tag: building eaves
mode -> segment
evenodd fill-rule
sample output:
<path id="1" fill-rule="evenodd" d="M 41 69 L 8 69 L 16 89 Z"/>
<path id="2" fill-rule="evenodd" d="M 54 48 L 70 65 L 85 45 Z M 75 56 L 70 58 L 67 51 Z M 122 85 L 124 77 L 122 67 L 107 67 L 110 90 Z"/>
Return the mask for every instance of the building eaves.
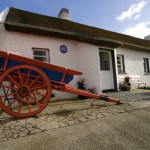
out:
<path id="1" fill-rule="evenodd" d="M 7 30 L 21 32 L 28 33 L 32 34 L 30 33 L 41 35 L 57 37 L 69 39 L 92 44 L 100 46 L 107 46 L 112 48 L 116 48 L 121 46 L 122 44 L 121 42 L 113 40 L 100 37 L 94 37 L 86 35 L 79 33 L 69 31 L 65 31 L 56 29 L 49 28 L 38 26 L 36 26 L 28 24 L 24 24 L 15 22 L 5 21 L 5 27 Z M 44 31 L 46 32 L 43 32 Z"/>
<path id="2" fill-rule="evenodd" d="M 116 48 L 121 46 L 124 47 L 138 48 L 142 50 L 150 50 L 150 41 L 141 39 L 126 35 L 98 28 L 81 24 L 71 21 L 53 17 L 46 16 L 25 11 L 13 8 L 10 8 L 10 10 L 5 21 L 5 28 L 8 30 L 33 34 L 37 34 L 47 36 L 51 36 L 61 38 L 69 39 L 92 44 L 100 46 L 104 46 L 109 47 Z"/>

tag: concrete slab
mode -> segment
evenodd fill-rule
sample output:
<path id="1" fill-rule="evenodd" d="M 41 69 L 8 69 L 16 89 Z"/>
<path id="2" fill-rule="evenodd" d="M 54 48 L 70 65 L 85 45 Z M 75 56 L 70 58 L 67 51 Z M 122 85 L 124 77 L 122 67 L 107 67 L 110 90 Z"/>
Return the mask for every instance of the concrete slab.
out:
<path id="1" fill-rule="evenodd" d="M 86 122 L 55 129 L 40 133 L 35 134 L 28 136 L 2 142 L 0 142 L 0 150 L 29 150 L 50 150 L 48 149 L 57 150 L 99 150 L 97 149 L 104 150 L 125 150 L 129 149 L 136 150 L 149 150 L 150 144 L 149 140 L 150 134 L 150 118 L 145 116 L 149 115 L 150 107 L 144 109 L 129 111 L 131 112 L 121 113 L 117 115 L 109 116 Z M 140 112 L 140 117 L 139 115 Z"/>
<path id="2" fill-rule="evenodd" d="M 57 102 L 51 102 L 44 110 L 44 111 L 35 117 L 28 118 L 22 119 L 16 119 L 4 113 L 0 113 L 0 150 L 27 150 L 42 150 L 50 150 L 48 149 L 57 150 L 99 150 L 97 149 L 106 150 L 112 149 L 111 150 L 123 149 L 149 150 L 150 145 L 149 141 L 150 133 L 150 93 L 139 90 L 134 92 L 112 93 L 108 93 L 113 97 L 120 97 L 122 102 L 126 102 L 122 105 L 116 105 L 113 103 L 108 103 L 101 101 L 92 99 L 82 100 L 61 101 Z"/>

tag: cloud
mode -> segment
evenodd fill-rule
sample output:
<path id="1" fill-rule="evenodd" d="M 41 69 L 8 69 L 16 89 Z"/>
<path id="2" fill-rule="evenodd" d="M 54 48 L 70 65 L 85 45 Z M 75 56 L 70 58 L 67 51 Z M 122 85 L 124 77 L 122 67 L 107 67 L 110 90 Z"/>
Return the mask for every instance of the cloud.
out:
<path id="1" fill-rule="evenodd" d="M 145 21 L 147 22 L 142 22 L 134 26 L 128 28 L 123 31 L 123 34 L 125 34 L 140 38 L 144 38 L 145 36 L 150 35 L 150 21 Z"/>
<path id="2" fill-rule="evenodd" d="M 116 19 L 117 20 L 121 22 L 122 22 L 126 19 L 131 19 L 136 15 L 140 13 L 143 8 L 148 2 L 143 1 L 141 2 L 140 2 L 136 4 L 131 5 L 127 11 L 123 11 L 120 16 L 117 16 Z"/>
<path id="3" fill-rule="evenodd" d="M 135 15 L 133 19 L 136 20 L 140 18 L 141 16 L 142 15 L 138 14 L 136 15 Z"/>

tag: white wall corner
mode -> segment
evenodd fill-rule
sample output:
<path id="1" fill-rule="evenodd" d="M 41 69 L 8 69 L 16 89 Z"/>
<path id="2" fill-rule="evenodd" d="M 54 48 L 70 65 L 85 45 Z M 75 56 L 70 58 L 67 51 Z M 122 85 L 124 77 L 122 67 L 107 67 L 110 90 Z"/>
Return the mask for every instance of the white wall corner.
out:
<path id="1" fill-rule="evenodd" d="M 7 7 L 4 9 L 5 10 L 1 12 L 0 15 L 0 24 L 3 24 L 6 18 L 10 8 Z"/>

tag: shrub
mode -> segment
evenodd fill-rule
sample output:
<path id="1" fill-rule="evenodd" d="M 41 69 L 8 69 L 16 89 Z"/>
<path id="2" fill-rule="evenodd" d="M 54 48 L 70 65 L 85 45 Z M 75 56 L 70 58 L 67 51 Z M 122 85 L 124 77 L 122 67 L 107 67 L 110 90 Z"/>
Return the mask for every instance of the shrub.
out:
<path id="1" fill-rule="evenodd" d="M 122 83 L 120 83 L 119 88 L 121 91 L 130 91 L 131 89 L 131 85 L 129 81 L 130 81 L 130 77 L 128 76 L 127 75 L 124 79 L 124 82 Z"/>

